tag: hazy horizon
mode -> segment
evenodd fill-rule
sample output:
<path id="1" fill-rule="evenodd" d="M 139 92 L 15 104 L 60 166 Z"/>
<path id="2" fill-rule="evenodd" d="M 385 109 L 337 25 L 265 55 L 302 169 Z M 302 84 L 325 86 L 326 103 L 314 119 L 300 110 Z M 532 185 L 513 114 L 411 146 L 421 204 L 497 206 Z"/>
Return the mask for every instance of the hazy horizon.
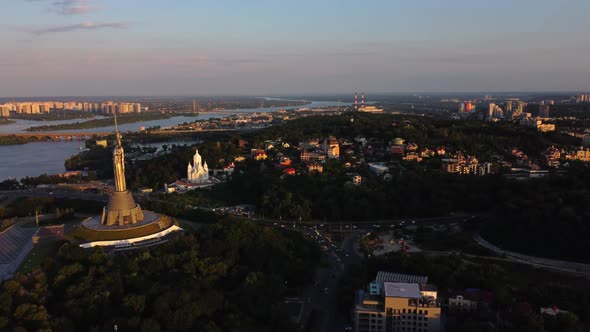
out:
<path id="1" fill-rule="evenodd" d="M 590 57 L 590 22 L 586 18 L 590 3 L 579 0 L 568 1 L 567 5 L 549 0 L 498 1 L 491 3 L 475 3 L 468 0 L 404 2 L 377 0 L 367 3 L 344 0 L 302 1 L 291 3 L 262 0 L 244 3 L 239 1 L 207 1 L 169 4 L 161 1 L 67 0 L 14 0 L 3 8 L 12 15 L 5 16 L 0 31 L 4 51 L 0 55 L 1 80 L 0 96 L 19 98 L 33 96 L 256 96 L 336 94 L 359 91 L 381 94 L 445 93 L 566 92 L 587 91 L 590 87 L 590 68 L 587 64 Z"/>
<path id="2" fill-rule="evenodd" d="M 0 100 L 21 99 L 36 100 L 34 99 L 53 98 L 64 99 L 73 98 L 147 98 L 226 98 L 283 98 L 328 97 L 346 97 L 352 100 L 354 97 L 354 92 L 357 92 L 360 99 L 360 95 L 363 91 L 366 97 L 377 96 L 442 96 L 451 97 L 456 96 L 479 95 L 483 96 L 488 95 L 492 97 L 496 96 L 519 95 L 538 95 L 538 96 L 551 94 L 558 95 L 569 96 L 581 93 L 589 93 L 590 91 L 583 90 L 573 91 L 459 91 L 455 92 L 441 91 L 392 92 L 377 92 L 356 90 L 358 91 L 329 93 L 280 93 L 268 95 L 254 94 L 219 94 L 215 95 L 201 94 L 193 94 L 175 95 L 171 94 L 165 95 L 103 95 L 57 95 L 35 96 L 0 96 Z"/>

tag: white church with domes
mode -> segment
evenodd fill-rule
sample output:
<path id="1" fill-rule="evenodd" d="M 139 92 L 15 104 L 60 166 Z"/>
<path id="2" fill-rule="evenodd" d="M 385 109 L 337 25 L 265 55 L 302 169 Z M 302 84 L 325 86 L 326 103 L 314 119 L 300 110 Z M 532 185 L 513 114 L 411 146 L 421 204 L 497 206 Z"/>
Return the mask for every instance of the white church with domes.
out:
<path id="1" fill-rule="evenodd" d="M 187 168 L 187 178 L 188 182 L 195 184 L 205 183 L 209 181 L 209 173 L 208 166 L 206 161 L 202 161 L 202 158 L 197 149 L 193 158 L 193 166 L 189 161 Z"/>
<path id="2" fill-rule="evenodd" d="M 199 153 L 197 148 L 193 157 L 192 164 L 191 164 L 190 160 L 187 166 L 187 178 L 180 180 L 178 180 L 171 184 L 166 184 L 164 187 L 166 193 L 179 192 L 185 192 L 185 191 L 208 187 L 216 184 L 220 182 L 217 178 L 211 177 L 209 175 L 209 171 L 208 166 Z"/>

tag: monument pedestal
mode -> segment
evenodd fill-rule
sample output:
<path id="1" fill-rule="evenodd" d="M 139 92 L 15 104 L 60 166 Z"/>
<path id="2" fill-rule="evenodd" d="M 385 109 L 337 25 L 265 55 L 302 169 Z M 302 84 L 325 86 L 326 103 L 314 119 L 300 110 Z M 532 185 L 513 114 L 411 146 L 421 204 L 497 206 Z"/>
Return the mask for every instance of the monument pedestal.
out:
<path id="1" fill-rule="evenodd" d="M 130 192 L 128 190 L 115 192 L 109 195 L 109 200 L 107 206 L 104 207 L 101 218 L 101 224 L 104 225 L 109 226 L 113 225 L 120 226 L 137 223 L 143 221 L 144 216 L 140 206 L 136 204 Z"/>

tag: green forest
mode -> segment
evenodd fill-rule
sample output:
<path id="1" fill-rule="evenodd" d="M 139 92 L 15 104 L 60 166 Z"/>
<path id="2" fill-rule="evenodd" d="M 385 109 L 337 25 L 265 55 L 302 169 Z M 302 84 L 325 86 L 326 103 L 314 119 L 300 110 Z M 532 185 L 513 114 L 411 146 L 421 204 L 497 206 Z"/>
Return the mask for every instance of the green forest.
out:
<path id="1" fill-rule="evenodd" d="M 187 232 L 171 239 L 168 243 L 152 248 L 109 255 L 99 248 L 88 252 L 71 243 L 63 243 L 54 257 L 45 259 L 40 268 L 29 275 L 21 275 L 4 283 L 0 291 L 0 330 L 19 331 L 112 331 L 115 325 L 122 331 L 296 331 L 280 305 L 283 298 L 294 293 L 311 282 L 319 257 L 319 249 L 302 238 L 298 233 L 282 232 L 250 223 L 226 220 L 219 223 L 202 227 L 194 234 Z"/>

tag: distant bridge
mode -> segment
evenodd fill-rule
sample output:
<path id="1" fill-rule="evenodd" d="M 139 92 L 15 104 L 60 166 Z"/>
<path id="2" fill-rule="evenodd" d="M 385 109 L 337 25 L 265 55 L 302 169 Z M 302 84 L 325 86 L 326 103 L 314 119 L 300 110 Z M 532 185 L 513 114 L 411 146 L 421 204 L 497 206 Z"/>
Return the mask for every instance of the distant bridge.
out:
<path id="1" fill-rule="evenodd" d="M 48 138 L 52 140 L 75 139 L 81 140 L 90 138 L 94 136 L 101 137 L 111 135 L 114 133 L 112 132 L 59 132 L 50 131 L 46 132 L 37 132 L 15 133 L 0 133 L 0 137 L 8 137 L 13 136 L 18 137 L 43 139 Z"/>

